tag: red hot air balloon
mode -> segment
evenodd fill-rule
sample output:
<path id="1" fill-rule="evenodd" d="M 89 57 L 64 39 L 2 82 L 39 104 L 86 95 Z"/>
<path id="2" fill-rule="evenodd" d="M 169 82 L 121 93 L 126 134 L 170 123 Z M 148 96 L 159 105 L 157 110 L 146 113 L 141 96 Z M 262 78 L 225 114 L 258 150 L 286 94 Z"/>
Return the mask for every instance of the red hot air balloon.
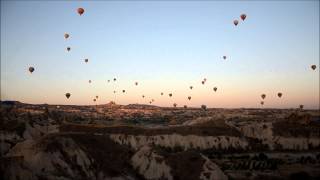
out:
<path id="1" fill-rule="evenodd" d="M 237 21 L 239 20 L 234 20 L 233 22 L 235 26 L 237 26 L 239 22 Z"/>
<path id="2" fill-rule="evenodd" d="M 33 73 L 35 69 L 33 68 L 35 67 L 29 67 L 29 72 L 32 73 Z"/>
<path id="3" fill-rule="evenodd" d="M 241 14 L 240 17 L 243 21 L 245 20 L 247 16 L 245 15 L 247 14 Z"/>
<path id="4" fill-rule="evenodd" d="M 262 99 L 265 99 L 266 97 L 265 93 L 264 95 L 263 93 L 261 96 Z"/>
<path id="5" fill-rule="evenodd" d="M 64 36 L 65 39 L 68 39 L 69 38 L 69 34 L 67 33 L 65 33 Z"/>
<path id="6" fill-rule="evenodd" d="M 78 8 L 77 11 L 80 16 L 84 13 L 84 9 L 82 8 Z"/>
<path id="7" fill-rule="evenodd" d="M 314 71 L 316 69 L 316 65 L 312 65 L 311 67 Z"/>
<path id="8" fill-rule="evenodd" d="M 282 93 L 280 92 L 277 94 L 280 99 L 282 97 Z"/>
<path id="9" fill-rule="evenodd" d="M 67 98 L 68 100 L 71 95 L 70 93 L 66 93 L 65 95 Z"/>

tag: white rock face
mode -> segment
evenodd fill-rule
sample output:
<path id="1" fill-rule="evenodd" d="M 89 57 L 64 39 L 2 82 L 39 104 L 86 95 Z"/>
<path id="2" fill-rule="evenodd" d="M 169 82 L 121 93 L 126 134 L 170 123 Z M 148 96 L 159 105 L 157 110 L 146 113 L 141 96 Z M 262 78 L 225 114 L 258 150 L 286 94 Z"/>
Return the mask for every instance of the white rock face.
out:
<path id="1" fill-rule="evenodd" d="M 203 165 L 203 170 L 200 175 L 200 179 L 205 180 L 227 180 L 228 178 L 222 171 L 219 167 L 219 166 L 214 163 L 211 161 L 205 156 L 201 155 L 205 160 L 205 163 Z"/>
<path id="2" fill-rule="evenodd" d="M 246 149 L 249 143 L 244 139 L 236 137 L 226 136 L 205 136 L 189 135 L 185 136 L 177 134 L 163 135 L 148 136 L 142 135 L 133 135 L 115 134 L 111 134 L 110 137 L 111 139 L 120 144 L 128 145 L 135 149 L 138 149 L 143 146 L 151 144 L 158 145 L 164 147 L 168 147 L 172 148 L 177 147 L 181 147 L 186 150 L 191 148 L 208 149 L 214 148 L 221 149 L 233 148 L 242 149 Z"/>
<path id="3" fill-rule="evenodd" d="M 172 180 L 173 178 L 171 174 L 170 173 L 170 168 L 165 162 L 162 156 L 159 155 L 152 151 L 152 150 L 149 146 L 145 146 L 135 153 L 135 154 L 131 159 L 133 167 L 138 170 L 139 174 L 143 175 L 146 179 L 165 179 Z"/>
<path id="4" fill-rule="evenodd" d="M 291 137 L 275 136 L 273 133 L 273 126 L 272 122 L 243 122 L 235 124 L 235 123 L 229 121 L 228 124 L 229 125 L 235 128 L 244 134 L 244 136 L 249 137 L 256 138 L 262 141 L 262 143 L 268 145 L 268 147 L 272 150 L 274 150 L 276 145 L 281 146 L 282 149 L 291 150 L 308 150 L 310 145 L 314 147 L 319 147 L 320 145 L 320 138 L 312 137 L 313 138 L 297 137 Z"/>
<path id="5" fill-rule="evenodd" d="M 93 161 L 75 144 L 74 141 L 68 138 L 60 138 L 58 142 L 62 144 L 63 150 L 63 154 L 59 151 L 47 152 L 37 147 L 37 143 L 31 139 L 17 144 L 10 152 L 7 156 L 14 157 L 22 157 L 23 163 L 20 167 L 21 172 L 16 171 L 17 175 L 21 176 L 20 179 L 28 179 L 22 176 L 25 170 L 32 170 L 33 175 L 44 175 L 49 179 L 56 179 L 55 173 L 57 173 L 57 167 L 64 172 L 68 174 L 68 177 L 72 177 L 72 179 L 81 177 L 81 175 L 75 173 L 79 171 L 84 172 L 86 176 L 91 179 L 95 179 L 95 174 L 92 170 L 91 165 Z M 74 167 L 70 167 L 75 164 L 77 164 L 78 171 L 74 171 Z M 69 162 L 73 160 L 73 164 Z"/>

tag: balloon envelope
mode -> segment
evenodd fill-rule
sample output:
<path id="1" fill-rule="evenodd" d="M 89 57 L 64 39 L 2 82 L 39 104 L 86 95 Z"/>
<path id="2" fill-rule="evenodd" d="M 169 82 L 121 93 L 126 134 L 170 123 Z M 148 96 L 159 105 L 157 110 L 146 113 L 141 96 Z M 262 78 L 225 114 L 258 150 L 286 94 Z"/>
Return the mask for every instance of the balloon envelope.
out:
<path id="1" fill-rule="evenodd" d="M 35 67 L 29 67 L 29 72 L 32 73 L 33 73 L 35 69 L 33 68 Z"/>
<path id="2" fill-rule="evenodd" d="M 237 26 L 239 22 L 237 21 L 239 20 L 234 20 L 233 22 L 235 26 Z"/>
<path id="3" fill-rule="evenodd" d="M 240 17 L 243 21 L 246 19 L 246 14 L 241 14 Z"/>
<path id="4" fill-rule="evenodd" d="M 69 38 L 69 34 L 67 33 L 65 33 L 64 36 L 65 39 L 68 39 Z"/>
<path id="5" fill-rule="evenodd" d="M 69 100 L 69 97 L 72 95 L 70 93 L 66 93 L 65 95 Z"/>
<path id="6" fill-rule="evenodd" d="M 82 8 L 78 8 L 77 11 L 80 16 L 84 13 L 84 9 Z"/>
<path id="7" fill-rule="evenodd" d="M 216 92 L 217 91 L 217 87 L 215 87 L 212 89 Z"/>

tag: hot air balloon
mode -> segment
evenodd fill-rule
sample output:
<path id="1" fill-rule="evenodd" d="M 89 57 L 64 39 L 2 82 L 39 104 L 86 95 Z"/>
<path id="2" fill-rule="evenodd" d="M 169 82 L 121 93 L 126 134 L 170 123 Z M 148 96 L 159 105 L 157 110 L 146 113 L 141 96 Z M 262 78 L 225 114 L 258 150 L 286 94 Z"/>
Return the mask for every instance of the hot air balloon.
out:
<path id="1" fill-rule="evenodd" d="M 299 109 L 300 107 L 301 111 L 304 107 L 304 105 L 299 105 Z"/>
<path id="2" fill-rule="evenodd" d="M 122 90 L 123 93 L 125 93 L 125 90 Z"/>
<path id="3" fill-rule="evenodd" d="M 316 69 L 316 65 L 312 65 L 311 67 L 314 71 Z"/>
<path id="4" fill-rule="evenodd" d="M 85 59 L 85 63 L 88 63 L 88 59 Z"/>
<path id="5" fill-rule="evenodd" d="M 93 99 L 94 102 L 96 102 L 96 99 Z"/>
<path id="6" fill-rule="evenodd" d="M 263 105 L 264 105 L 264 101 L 261 101 L 260 104 Z"/>
<path id="7" fill-rule="evenodd" d="M 98 96 L 96 96 L 96 99 L 98 99 Z"/>
<path id="8" fill-rule="evenodd" d="M 280 92 L 277 94 L 280 99 L 282 97 L 282 93 Z"/>
<path id="9" fill-rule="evenodd" d="M 191 96 L 188 96 L 188 100 L 191 100 Z"/>
<path id="10" fill-rule="evenodd" d="M 165 93 L 161 92 L 161 96 Z"/>
<path id="11" fill-rule="evenodd" d="M 91 83 L 93 81 L 89 80 L 88 82 Z"/>
<path id="12" fill-rule="evenodd" d="M 169 93 L 169 97 L 172 97 L 172 93 Z"/>
<path id="13" fill-rule="evenodd" d="M 237 21 L 239 20 L 234 20 L 233 22 L 235 26 L 237 26 L 239 22 Z"/>
<path id="14" fill-rule="evenodd" d="M 35 67 L 29 67 L 29 72 L 32 73 L 33 73 L 35 69 L 33 68 Z"/>
<path id="15" fill-rule="evenodd" d="M 240 17 L 243 21 L 246 19 L 246 14 L 241 14 Z"/>
<path id="16" fill-rule="evenodd" d="M 207 79 L 205 77 L 203 81 L 206 82 Z"/>
<path id="17" fill-rule="evenodd" d="M 69 47 L 67 47 L 67 51 L 70 51 L 72 49 Z"/>
<path id="18" fill-rule="evenodd" d="M 71 95 L 70 93 L 66 93 L 65 95 L 67 98 L 68 100 Z"/>
<path id="19" fill-rule="evenodd" d="M 187 105 L 182 106 L 186 109 L 187 109 Z"/>
<path id="20" fill-rule="evenodd" d="M 207 108 L 207 106 L 205 105 L 201 105 L 201 108 L 204 110 L 208 109 Z"/>
<path id="21" fill-rule="evenodd" d="M 217 91 L 217 87 L 215 87 L 212 89 L 216 92 Z"/>
<path id="22" fill-rule="evenodd" d="M 178 104 L 174 103 L 173 106 L 176 107 L 177 105 Z"/>
<path id="23" fill-rule="evenodd" d="M 205 81 L 200 82 L 204 85 L 205 83 Z"/>
<path id="24" fill-rule="evenodd" d="M 64 36 L 65 39 L 68 39 L 69 38 L 69 34 L 67 33 L 65 33 Z"/>
<path id="25" fill-rule="evenodd" d="M 107 80 L 108 84 L 110 81 L 111 80 Z"/>
<path id="26" fill-rule="evenodd" d="M 138 82 L 135 82 L 136 87 L 138 84 Z"/>
<path id="27" fill-rule="evenodd" d="M 153 102 L 154 102 L 154 99 L 150 100 Z"/>
<path id="28" fill-rule="evenodd" d="M 113 81 L 116 81 L 116 78 L 114 78 Z"/>
<path id="29" fill-rule="evenodd" d="M 142 95 L 142 99 L 143 98 L 146 96 Z"/>
<path id="30" fill-rule="evenodd" d="M 150 104 L 153 102 L 149 101 Z"/>
<path id="31" fill-rule="evenodd" d="M 225 61 L 227 57 L 225 56 L 223 56 L 223 58 Z"/>
<path id="32" fill-rule="evenodd" d="M 116 91 L 113 91 L 113 93 L 116 93 Z"/>
<path id="33" fill-rule="evenodd" d="M 266 97 L 265 93 L 264 95 L 263 93 L 261 96 L 262 99 L 265 99 Z"/>
<path id="34" fill-rule="evenodd" d="M 82 8 L 78 8 L 77 11 L 80 16 L 84 13 L 84 9 Z"/>
<path id="35" fill-rule="evenodd" d="M 193 88 L 193 86 L 188 87 L 192 90 Z"/>

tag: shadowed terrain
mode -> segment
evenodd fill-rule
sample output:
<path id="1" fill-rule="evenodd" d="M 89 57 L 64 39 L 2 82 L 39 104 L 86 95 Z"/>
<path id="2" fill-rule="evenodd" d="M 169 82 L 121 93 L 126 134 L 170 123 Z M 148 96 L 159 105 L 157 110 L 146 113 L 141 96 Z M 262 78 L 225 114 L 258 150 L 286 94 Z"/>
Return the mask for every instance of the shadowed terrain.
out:
<path id="1" fill-rule="evenodd" d="M 124 106 L 112 103 L 94 106 L 51 105 L 43 104 L 39 105 L 27 104 L 11 101 L 1 102 L 1 179 L 172 179 L 176 180 L 217 179 L 314 179 L 320 178 L 320 110 L 282 109 L 217 109 L 185 108 L 167 108 L 154 106 L 134 104 Z"/>

